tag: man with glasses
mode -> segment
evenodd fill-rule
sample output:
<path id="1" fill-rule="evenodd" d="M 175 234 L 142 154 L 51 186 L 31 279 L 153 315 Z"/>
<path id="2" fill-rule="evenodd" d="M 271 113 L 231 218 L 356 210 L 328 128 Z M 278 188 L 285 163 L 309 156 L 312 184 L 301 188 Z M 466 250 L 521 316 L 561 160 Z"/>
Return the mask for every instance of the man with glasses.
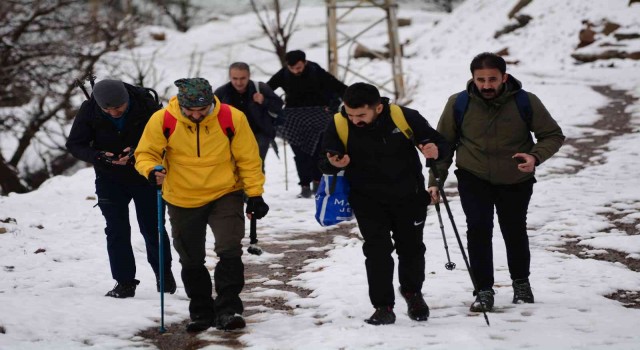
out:
<path id="1" fill-rule="evenodd" d="M 116 298 L 133 297 L 140 281 L 135 279 L 136 267 L 131 241 L 131 229 L 129 219 L 129 203 L 133 200 L 135 205 L 138 224 L 145 241 L 147 258 L 156 276 L 156 285 L 159 292 L 159 250 L 156 191 L 155 186 L 150 185 L 145 178 L 137 173 L 134 167 L 133 152 L 151 115 L 160 107 L 145 89 L 125 84 L 121 81 L 106 79 L 95 84 L 91 98 L 83 103 L 75 119 L 66 144 L 72 155 L 79 159 L 93 164 L 96 176 L 95 183 L 99 206 L 106 221 L 105 231 L 107 242 L 107 248 L 112 276 L 116 281 L 116 286 L 105 295 Z M 173 294 L 176 290 L 176 284 L 171 271 L 171 254 L 168 236 L 164 233 L 164 264 L 165 278 L 164 291 Z"/>
<path id="2" fill-rule="evenodd" d="M 181 275 L 187 295 L 190 299 L 189 309 L 191 321 L 187 326 L 187 331 L 196 332 L 205 330 L 212 326 L 225 330 L 242 328 L 246 325 L 242 316 L 243 305 L 239 295 L 244 285 L 244 266 L 242 260 L 242 240 L 244 236 L 243 193 L 248 197 L 246 211 L 247 217 L 260 219 L 266 215 L 269 209 L 262 196 L 265 179 L 257 143 L 246 117 L 238 109 L 222 103 L 215 97 L 208 81 L 202 78 L 179 79 L 175 83 L 179 90 L 178 95 L 173 97 L 166 108 L 155 113 L 149 120 L 135 153 L 137 170 L 154 184 L 162 185 L 164 199 L 167 203 L 172 229 L 174 247 L 179 254 L 182 267 Z M 206 251 L 205 246 L 207 224 L 211 227 L 215 240 L 215 252 L 219 258 L 214 271 L 214 280 L 217 297 L 213 300 L 211 275 L 205 264 Z M 165 122 L 172 119 L 175 125 L 173 131 L 165 132 L 168 128 Z M 158 170 L 157 165 L 163 165 L 165 170 Z"/>

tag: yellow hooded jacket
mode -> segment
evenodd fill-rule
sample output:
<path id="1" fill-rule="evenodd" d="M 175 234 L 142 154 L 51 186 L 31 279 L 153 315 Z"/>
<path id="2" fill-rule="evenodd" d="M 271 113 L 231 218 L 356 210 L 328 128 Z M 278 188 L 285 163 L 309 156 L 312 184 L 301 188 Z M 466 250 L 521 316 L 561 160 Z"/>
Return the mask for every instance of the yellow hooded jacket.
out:
<path id="1" fill-rule="evenodd" d="M 163 128 L 165 109 L 161 109 L 153 114 L 146 126 L 135 152 L 136 170 L 143 176 L 147 177 L 154 167 L 161 164 L 166 168 L 167 174 L 163 184 L 163 197 L 167 202 L 180 207 L 191 208 L 200 207 L 229 193 L 243 189 L 248 197 L 258 196 L 262 195 L 265 178 L 261 170 L 262 164 L 257 144 L 246 117 L 242 112 L 230 106 L 235 135 L 231 141 L 223 131 L 217 118 L 220 108 L 220 101 L 214 95 L 215 107 L 201 122 L 196 124 L 182 114 L 176 96 L 173 96 L 166 108 L 177 120 L 175 130 L 168 140 L 163 133 Z M 166 150 L 164 161 L 162 157 L 163 150 Z"/>

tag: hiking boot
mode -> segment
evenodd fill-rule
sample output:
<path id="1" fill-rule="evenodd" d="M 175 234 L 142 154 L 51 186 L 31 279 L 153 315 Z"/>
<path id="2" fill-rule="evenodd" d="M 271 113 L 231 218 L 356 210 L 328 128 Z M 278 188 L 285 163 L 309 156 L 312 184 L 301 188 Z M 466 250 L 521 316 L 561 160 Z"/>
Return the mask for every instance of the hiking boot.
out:
<path id="1" fill-rule="evenodd" d="M 134 297 L 135 293 L 136 287 L 141 281 L 135 279 L 125 282 L 117 282 L 113 289 L 107 292 L 105 295 L 106 296 L 117 298 L 123 298 Z"/>
<path id="2" fill-rule="evenodd" d="M 515 279 L 512 284 L 514 292 L 513 301 L 511 301 L 515 304 L 526 303 L 534 303 L 534 297 L 532 293 L 531 287 L 528 279 Z"/>
<path id="3" fill-rule="evenodd" d="M 482 290 L 477 293 L 476 300 L 471 304 L 470 311 L 475 312 L 489 312 L 493 310 L 494 302 L 494 296 L 495 292 L 491 289 L 487 290 Z"/>
<path id="4" fill-rule="evenodd" d="M 164 281 L 164 292 L 167 293 L 174 294 L 176 291 L 177 287 L 176 282 L 172 273 L 169 269 L 168 272 L 165 272 Z M 158 275 L 156 275 L 156 277 L 157 291 L 160 292 L 160 281 Z"/>
<path id="5" fill-rule="evenodd" d="M 245 321 L 241 315 L 237 314 L 223 314 L 218 316 L 216 326 L 217 329 L 226 331 L 244 328 L 246 325 Z"/>
<path id="6" fill-rule="evenodd" d="M 417 321 L 426 321 L 429 316 L 429 309 L 421 293 L 417 292 L 413 293 L 410 292 L 400 293 L 402 295 L 407 303 L 408 309 L 408 315 L 412 320 Z"/>
<path id="7" fill-rule="evenodd" d="M 208 317 L 199 317 L 198 318 L 194 318 L 191 322 L 187 324 L 186 329 L 187 332 L 200 332 L 206 330 L 213 325 L 212 319 Z"/>
<path id="8" fill-rule="evenodd" d="M 310 187 L 308 186 L 301 186 L 301 193 L 296 197 L 301 198 L 311 198 L 314 194 Z"/>
<path id="9" fill-rule="evenodd" d="M 371 317 L 365 320 L 366 323 L 373 325 L 383 325 L 392 324 L 396 321 L 396 316 L 393 311 L 393 308 L 389 306 L 383 307 L 378 307 L 374 313 Z"/>

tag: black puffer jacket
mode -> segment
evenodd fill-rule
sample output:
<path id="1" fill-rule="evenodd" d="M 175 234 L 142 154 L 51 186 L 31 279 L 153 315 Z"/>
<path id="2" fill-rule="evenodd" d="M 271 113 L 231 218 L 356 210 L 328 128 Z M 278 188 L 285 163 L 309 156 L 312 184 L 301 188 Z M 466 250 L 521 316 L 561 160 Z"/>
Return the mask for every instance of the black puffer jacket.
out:
<path id="1" fill-rule="evenodd" d="M 449 146 L 443 136 L 433 129 L 417 110 L 401 107 L 405 117 L 414 134 L 413 140 L 408 139 L 396 126 L 391 117 L 387 98 L 383 98 L 384 110 L 370 126 L 360 128 L 348 122 L 349 130 L 347 144 L 347 153 L 350 158 L 350 164 L 346 167 L 345 175 L 351 187 L 351 196 L 365 197 L 378 202 L 395 202 L 404 200 L 420 192 L 425 192 L 425 180 L 422 174 L 422 165 L 416 143 L 423 143 L 428 140 L 438 146 L 439 158 L 446 157 L 449 152 Z M 345 151 L 343 145 L 337 134 L 335 123 L 332 117 L 324 134 L 322 160 L 319 166 L 324 173 L 335 173 L 338 169 L 331 166 L 326 158 L 324 151 L 329 150 Z"/>
<path id="2" fill-rule="evenodd" d="M 277 72 L 267 83 L 274 91 L 280 87 L 285 91 L 286 96 L 285 100 L 286 108 L 299 107 L 328 107 L 332 110 L 337 110 L 337 106 L 347 87 L 333 76 L 322 68 L 316 63 L 308 60 L 306 66 L 301 75 L 297 76 L 291 73 L 286 67 Z"/>
<path id="3" fill-rule="evenodd" d="M 138 183 L 142 184 L 148 181 L 136 171 L 133 164 L 124 166 L 120 165 L 109 165 L 95 161 L 97 155 L 101 150 L 119 154 L 127 147 L 135 148 L 150 117 L 159 107 L 150 95 L 144 89 L 127 84 L 124 84 L 129 94 L 129 106 L 125 116 L 125 122 L 123 130 L 119 131 L 114 124 L 96 103 L 93 97 L 83 103 L 75 119 L 66 144 L 67 148 L 74 157 L 93 164 L 97 177 L 105 177 L 114 181 L 133 184 Z"/>

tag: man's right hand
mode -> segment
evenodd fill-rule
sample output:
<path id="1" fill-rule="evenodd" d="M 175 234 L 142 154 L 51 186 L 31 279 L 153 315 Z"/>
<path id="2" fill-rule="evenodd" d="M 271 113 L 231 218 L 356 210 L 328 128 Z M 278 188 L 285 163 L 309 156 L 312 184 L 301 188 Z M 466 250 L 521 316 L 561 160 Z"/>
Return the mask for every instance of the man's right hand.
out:
<path id="1" fill-rule="evenodd" d="M 95 159 L 96 162 L 111 166 L 116 158 L 114 153 L 109 152 L 105 151 L 101 151 L 96 154 Z"/>
<path id="2" fill-rule="evenodd" d="M 440 201 L 440 199 L 439 190 L 437 186 L 432 186 L 428 188 L 428 191 L 431 197 L 431 203 L 439 203 Z"/>
<path id="3" fill-rule="evenodd" d="M 159 186 L 161 186 L 166 176 L 166 170 L 164 169 L 161 171 L 154 169 L 149 173 L 148 178 L 148 180 L 151 184 Z"/>
<path id="4" fill-rule="evenodd" d="M 327 152 L 326 155 L 331 165 L 337 168 L 343 168 L 347 166 L 350 162 L 350 158 L 348 154 L 340 155 L 336 154 L 332 155 L 331 153 Z"/>

